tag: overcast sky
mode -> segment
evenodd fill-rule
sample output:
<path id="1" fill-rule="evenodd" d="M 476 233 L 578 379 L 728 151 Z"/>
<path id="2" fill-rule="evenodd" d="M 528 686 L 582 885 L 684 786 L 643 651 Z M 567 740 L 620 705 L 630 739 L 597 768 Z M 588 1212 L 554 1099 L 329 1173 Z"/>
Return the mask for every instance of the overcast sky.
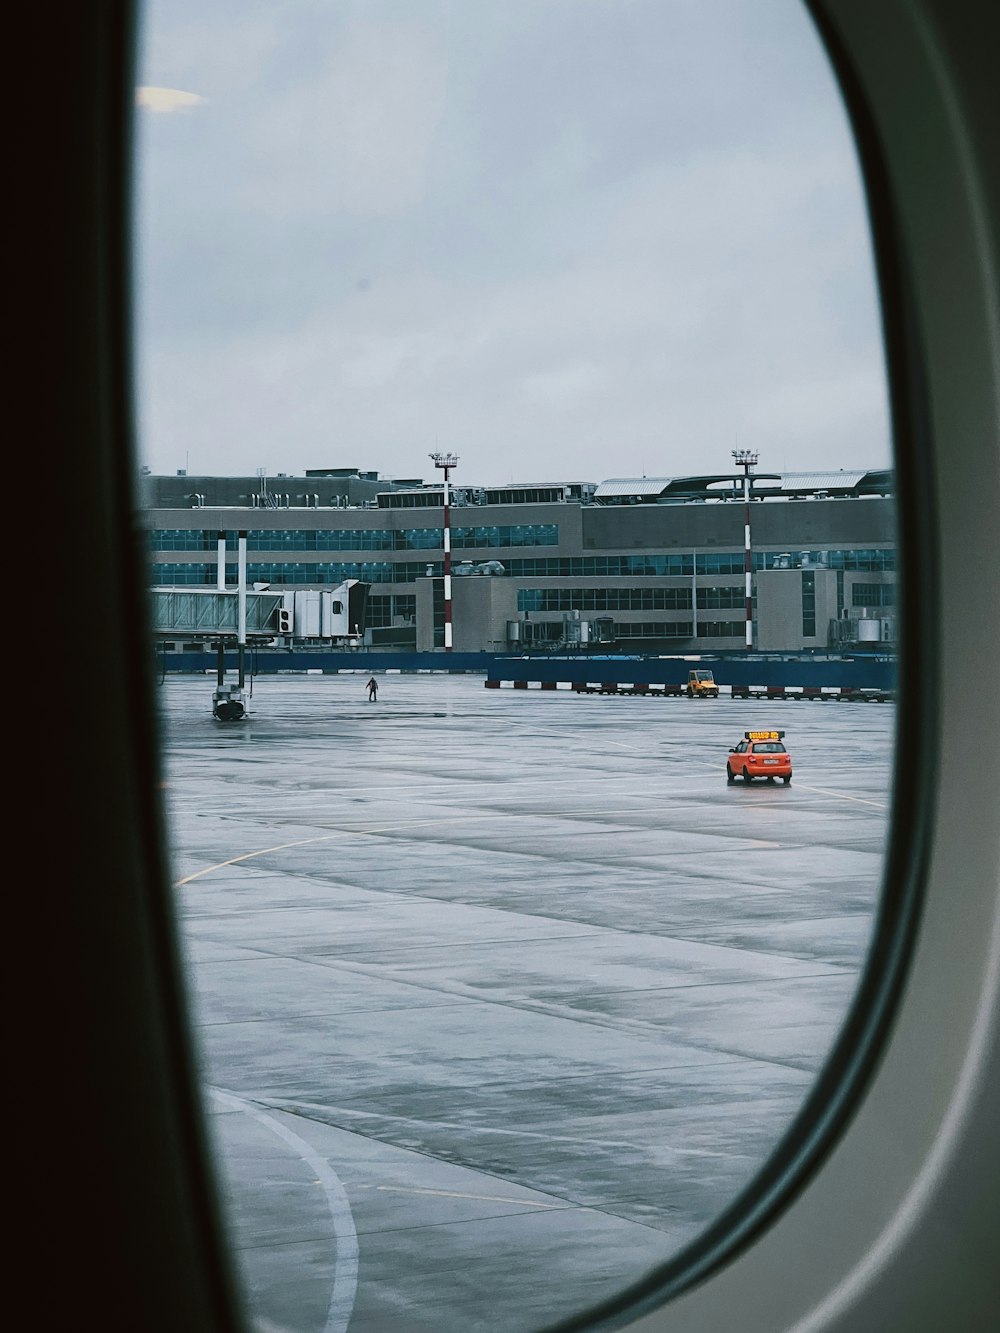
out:
<path id="1" fill-rule="evenodd" d="M 430 451 L 457 452 L 456 484 L 581 481 L 731 471 L 733 447 L 757 449 L 762 471 L 884 467 L 891 465 L 883 362 L 872 260 L 856 160 L 841 101 L 814 29 L 798 0 L 146 0 L 141 46 L 136 207 L 138 396 L 142 459 L 156 472 L 226 475 L 356 466 L 389 477 L 435 477 Z"/>

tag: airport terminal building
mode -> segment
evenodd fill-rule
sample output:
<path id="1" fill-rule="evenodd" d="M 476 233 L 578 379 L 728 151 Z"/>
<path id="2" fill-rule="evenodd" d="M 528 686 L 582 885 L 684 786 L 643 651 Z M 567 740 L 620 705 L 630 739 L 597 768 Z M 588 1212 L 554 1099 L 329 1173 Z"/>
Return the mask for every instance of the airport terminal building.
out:
<path id="1" fill-rule="evenodd" d="M 609 479 L 602 482 L 477 487 L 451 483 L 449 521 L 451 549 L 453 650 L 495 653 L 568 649 L 661 654 L 727 652 L 746 646 L 744 473 L 701 476 Z M 381 650 L 428 651 L 445 646 L 443 484 L 380 479 L 377 472 L 344 468 L 268 477 L 143 476 L 141 501 L 156 588 L 218 587 L 220 551 L 225 551 L 225 584 L 237 584 L 237 541 L 246 535 L 246 582 L 281 590 L 327 590 L 353 578 L 370 585 L 364 643 Z M 753 647 L 760 651 L 825 652 L 896 647 L 896 543 L 892 471 L 758 474 L 751 475 L 750 541 L 753 576 Z"/>

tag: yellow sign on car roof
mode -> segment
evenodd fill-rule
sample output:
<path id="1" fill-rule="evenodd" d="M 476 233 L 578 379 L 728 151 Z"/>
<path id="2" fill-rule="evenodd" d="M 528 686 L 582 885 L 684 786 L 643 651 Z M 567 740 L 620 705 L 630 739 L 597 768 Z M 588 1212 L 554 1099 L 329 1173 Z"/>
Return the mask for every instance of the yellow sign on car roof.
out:
<path id="1" fill-rule="evenodd" d="M 763 740 L 778 740 L 782 739 L 784 735 L 784 731 L 774 730 L 745 731 L 745 739 L 754 741 Z"/>

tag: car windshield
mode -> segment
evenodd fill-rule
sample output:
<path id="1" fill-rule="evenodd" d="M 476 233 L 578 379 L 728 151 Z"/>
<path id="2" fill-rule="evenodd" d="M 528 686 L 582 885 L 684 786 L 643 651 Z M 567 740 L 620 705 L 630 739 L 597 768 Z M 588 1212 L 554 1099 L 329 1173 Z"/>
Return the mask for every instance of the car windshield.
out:
<path id="1" fill-rule="evenodd" d="M 766 742 L 764 743 L 757 743 L 754 748 L 756 753 L 785 753 L 785 747 L 779 742 Z"/>

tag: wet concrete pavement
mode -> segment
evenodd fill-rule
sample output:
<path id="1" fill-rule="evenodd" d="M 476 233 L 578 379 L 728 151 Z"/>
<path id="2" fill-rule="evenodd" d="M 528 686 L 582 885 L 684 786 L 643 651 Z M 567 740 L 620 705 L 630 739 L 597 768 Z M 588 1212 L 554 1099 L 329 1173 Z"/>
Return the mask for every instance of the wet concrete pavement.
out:
<path id="1" fill-rule="evenodd" d="M 865 956 L 883 868 L 895 710 L 890 704 L 669 700 L 484 689 L 481 676 L 382 676 L 377 703 L 368 703 L 362 675 L 268 677 L 256 682 L 248 719 L 227 725 L 211 719 L 212 677 L 168 677 L 160 691 L 174 876 L 210 1118 L 248 1301 L 261 1329 L 365 1333 L 529 1333 L 610 1296 L 674 1254 L 746 1186 L 801 1104 L 847 1009 Z M 725 784 L 725 755 L 748 728 L 781 726 L 796 767 L 792 784 Z"/>

